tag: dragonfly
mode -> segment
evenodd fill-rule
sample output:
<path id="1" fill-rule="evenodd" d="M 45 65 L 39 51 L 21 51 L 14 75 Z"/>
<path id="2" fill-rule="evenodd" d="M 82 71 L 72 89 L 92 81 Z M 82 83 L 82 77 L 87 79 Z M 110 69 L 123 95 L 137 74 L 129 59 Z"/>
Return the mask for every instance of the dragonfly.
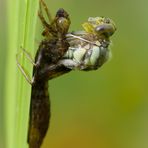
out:
<path id="1" fill-rule="evenodd" d="M 44 29 L 42 33 L 44 37 L 39 46 L 35 56 L 35 61 L 26 50 L 22 48 L 23 52 L 33 65 L 33 74 L 31 80 L 26 73 L 24 67 L 19 63 L 18 54 L 17 57 L 17 65 L 20 70 L 26 79 L 32 86 L 30 108 L 28 137 L 29 148 L 40 148 L 42 144 L 48 129 L 51 115 L 50 110 L 50 104 L 48 88 L 48 81 L 52 79 L 74 70 L 87 71 L 96 70 L 102 66 L 110 57 L 111 53 L 109 48 L 110 42 L 111 44 L 110 38 L 116 30 L 116 26 L 114 22 L 110 18 L 102 17 L 89 17 L 87 21 L 82 24 L 83 29 L 81 31 L 77 31 L 69 32 L 69 27 L 71 23 L 69 15 L 62 7 L 56 13 L 55 17 L 53 19 L 49 12 L 48 8 L 46 4 L 43 0 L 39 0 L 39 8 L 38 15 L 40 19 Z M 44 17 L 42 8 L 44 10 L 48 18 L 48 22 Z"/>

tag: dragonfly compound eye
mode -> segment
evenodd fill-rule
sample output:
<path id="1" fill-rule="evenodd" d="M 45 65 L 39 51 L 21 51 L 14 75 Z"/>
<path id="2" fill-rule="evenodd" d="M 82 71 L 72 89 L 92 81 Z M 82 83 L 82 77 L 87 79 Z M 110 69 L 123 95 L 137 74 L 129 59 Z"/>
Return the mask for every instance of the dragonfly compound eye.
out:
<path id="1" fill-rule="evenodd" d="M 95 28 L 96 33 L 99 35 L 106 35 L 104 36 L 108 37 L 112 36 L 115 31 L 116 30 L 114 26 L 110 24 L 102 24 L 98 26 Z"/>
<path id="2" fill-rule="evenodd" d="M 69 16 L 67 12 L 62 8 L 61 8 L 57 11 L 56 16 L 56 17 L 60 18 L 58 17 L 63 17 L 68 18 Z"/>

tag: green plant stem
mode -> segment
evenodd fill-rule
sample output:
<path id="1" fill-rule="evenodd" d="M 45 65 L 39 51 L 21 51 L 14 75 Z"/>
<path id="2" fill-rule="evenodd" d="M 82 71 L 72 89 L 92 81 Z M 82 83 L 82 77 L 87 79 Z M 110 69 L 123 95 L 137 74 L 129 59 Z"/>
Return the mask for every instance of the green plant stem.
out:
<path id="1" fill-rule="evenodd" d="M 6 148 L 26 148 L 27 146 L 27 140 L 28 124 L 29 114 L 30 98 L 31 86 L 27 83 L 18 69 L 16 65 L 16 53 L 17 53 L 21 50 L 20 48 L 21 46 L 27 50 L 28 52 L 33 53 L 34 50 L 35 32 L 36 23 L 38 6 L 38 0 L 15 0 L 11 1 L 7 0 L 8 16 L 8 35 L 7 60 L 6 69 L 5 92 L 5 127 L 6 137 L 5 135 L 6 143 Z M 31 75 L 33 66 L 27 61 L 26 63 L 25 56 L 22 56 L 20 60 L 21 64 L 26 69 L 30 72 L 29 74 Z"/>

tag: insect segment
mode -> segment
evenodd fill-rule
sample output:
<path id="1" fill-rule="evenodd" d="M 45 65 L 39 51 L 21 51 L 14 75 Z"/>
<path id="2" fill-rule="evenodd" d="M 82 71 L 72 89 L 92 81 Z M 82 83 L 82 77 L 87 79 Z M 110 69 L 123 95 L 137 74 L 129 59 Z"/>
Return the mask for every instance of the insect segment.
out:
<path id="1" fill-rule="evenodd" d="M 68 41 L 66 39 L 66 35 L 69 28 L 70 22 L 69 16 L 67 12 L 63 9 L 59 9 L 57 12 L 55 17 L 51 23 L 47 23 L 42 14 L 41 5 L 43 5 L 45 9 L 47 7 L 46 6 L 42 0 L 40 0 L 40 7 L 39 16 L 44 27 L 43 36 L 45 36 L 45 38 L 40 44 L 37 52 L 35 58 L 35 64 L 33 70 L 32 90 L 31 95 L 30 115 L 29 124 L 28 138 L 29 148 L 40 148 L 40 147 L 45 136 L 49 125 L 50 113 L 50 104 L 48 90 L 48 80 L 61 74 L 62 70 L 62 66 L 58 68 L 56 63 L 63 57 L 65 53 L 68 49 L 69 45 Z M 69 71 L 71 71 L 67 68 L 63 69 Z M 48 15 L 48 10 L 46 11 L 47 15 Z"/>
<path id="2" fill-rule="evenodd" d="M 78 31 L 70 33 L 69 32 L 66 36 L 70 46 L 67 52 L 59 63 L 64 65 L 66 67 L 72 69 L 84 70 L 85 71 L 91 70 L 95 70 L 102 66 L 109 58 L 111 54 L 110 49 L 109 51 L 108 47 L 110 44 L 110 38 L 116 30 L 115 24 L 114 23 L 111 19 L 103 17 L 94 17 L 96 18 L 90 17 L 87 22 L 83 23 L 82 25 L 84 29 L 83 31 Z"/>

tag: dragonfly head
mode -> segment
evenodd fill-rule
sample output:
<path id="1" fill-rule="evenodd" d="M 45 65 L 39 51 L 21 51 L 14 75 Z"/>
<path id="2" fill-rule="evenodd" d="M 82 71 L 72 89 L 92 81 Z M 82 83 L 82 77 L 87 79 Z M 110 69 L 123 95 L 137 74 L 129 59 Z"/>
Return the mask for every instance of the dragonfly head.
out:
<path id="1" fill-rule="evenodd" d="M 82 25 L 85 31 L 89 33 L 97 35 L 98 39 L 103 37 L 109 39 L 109 37 L 113 35 L 116 30 L 116 28 L 115 24 L 111 19 L 103 17 L 89 17 L 87 22 L 83 23 Z"/>

